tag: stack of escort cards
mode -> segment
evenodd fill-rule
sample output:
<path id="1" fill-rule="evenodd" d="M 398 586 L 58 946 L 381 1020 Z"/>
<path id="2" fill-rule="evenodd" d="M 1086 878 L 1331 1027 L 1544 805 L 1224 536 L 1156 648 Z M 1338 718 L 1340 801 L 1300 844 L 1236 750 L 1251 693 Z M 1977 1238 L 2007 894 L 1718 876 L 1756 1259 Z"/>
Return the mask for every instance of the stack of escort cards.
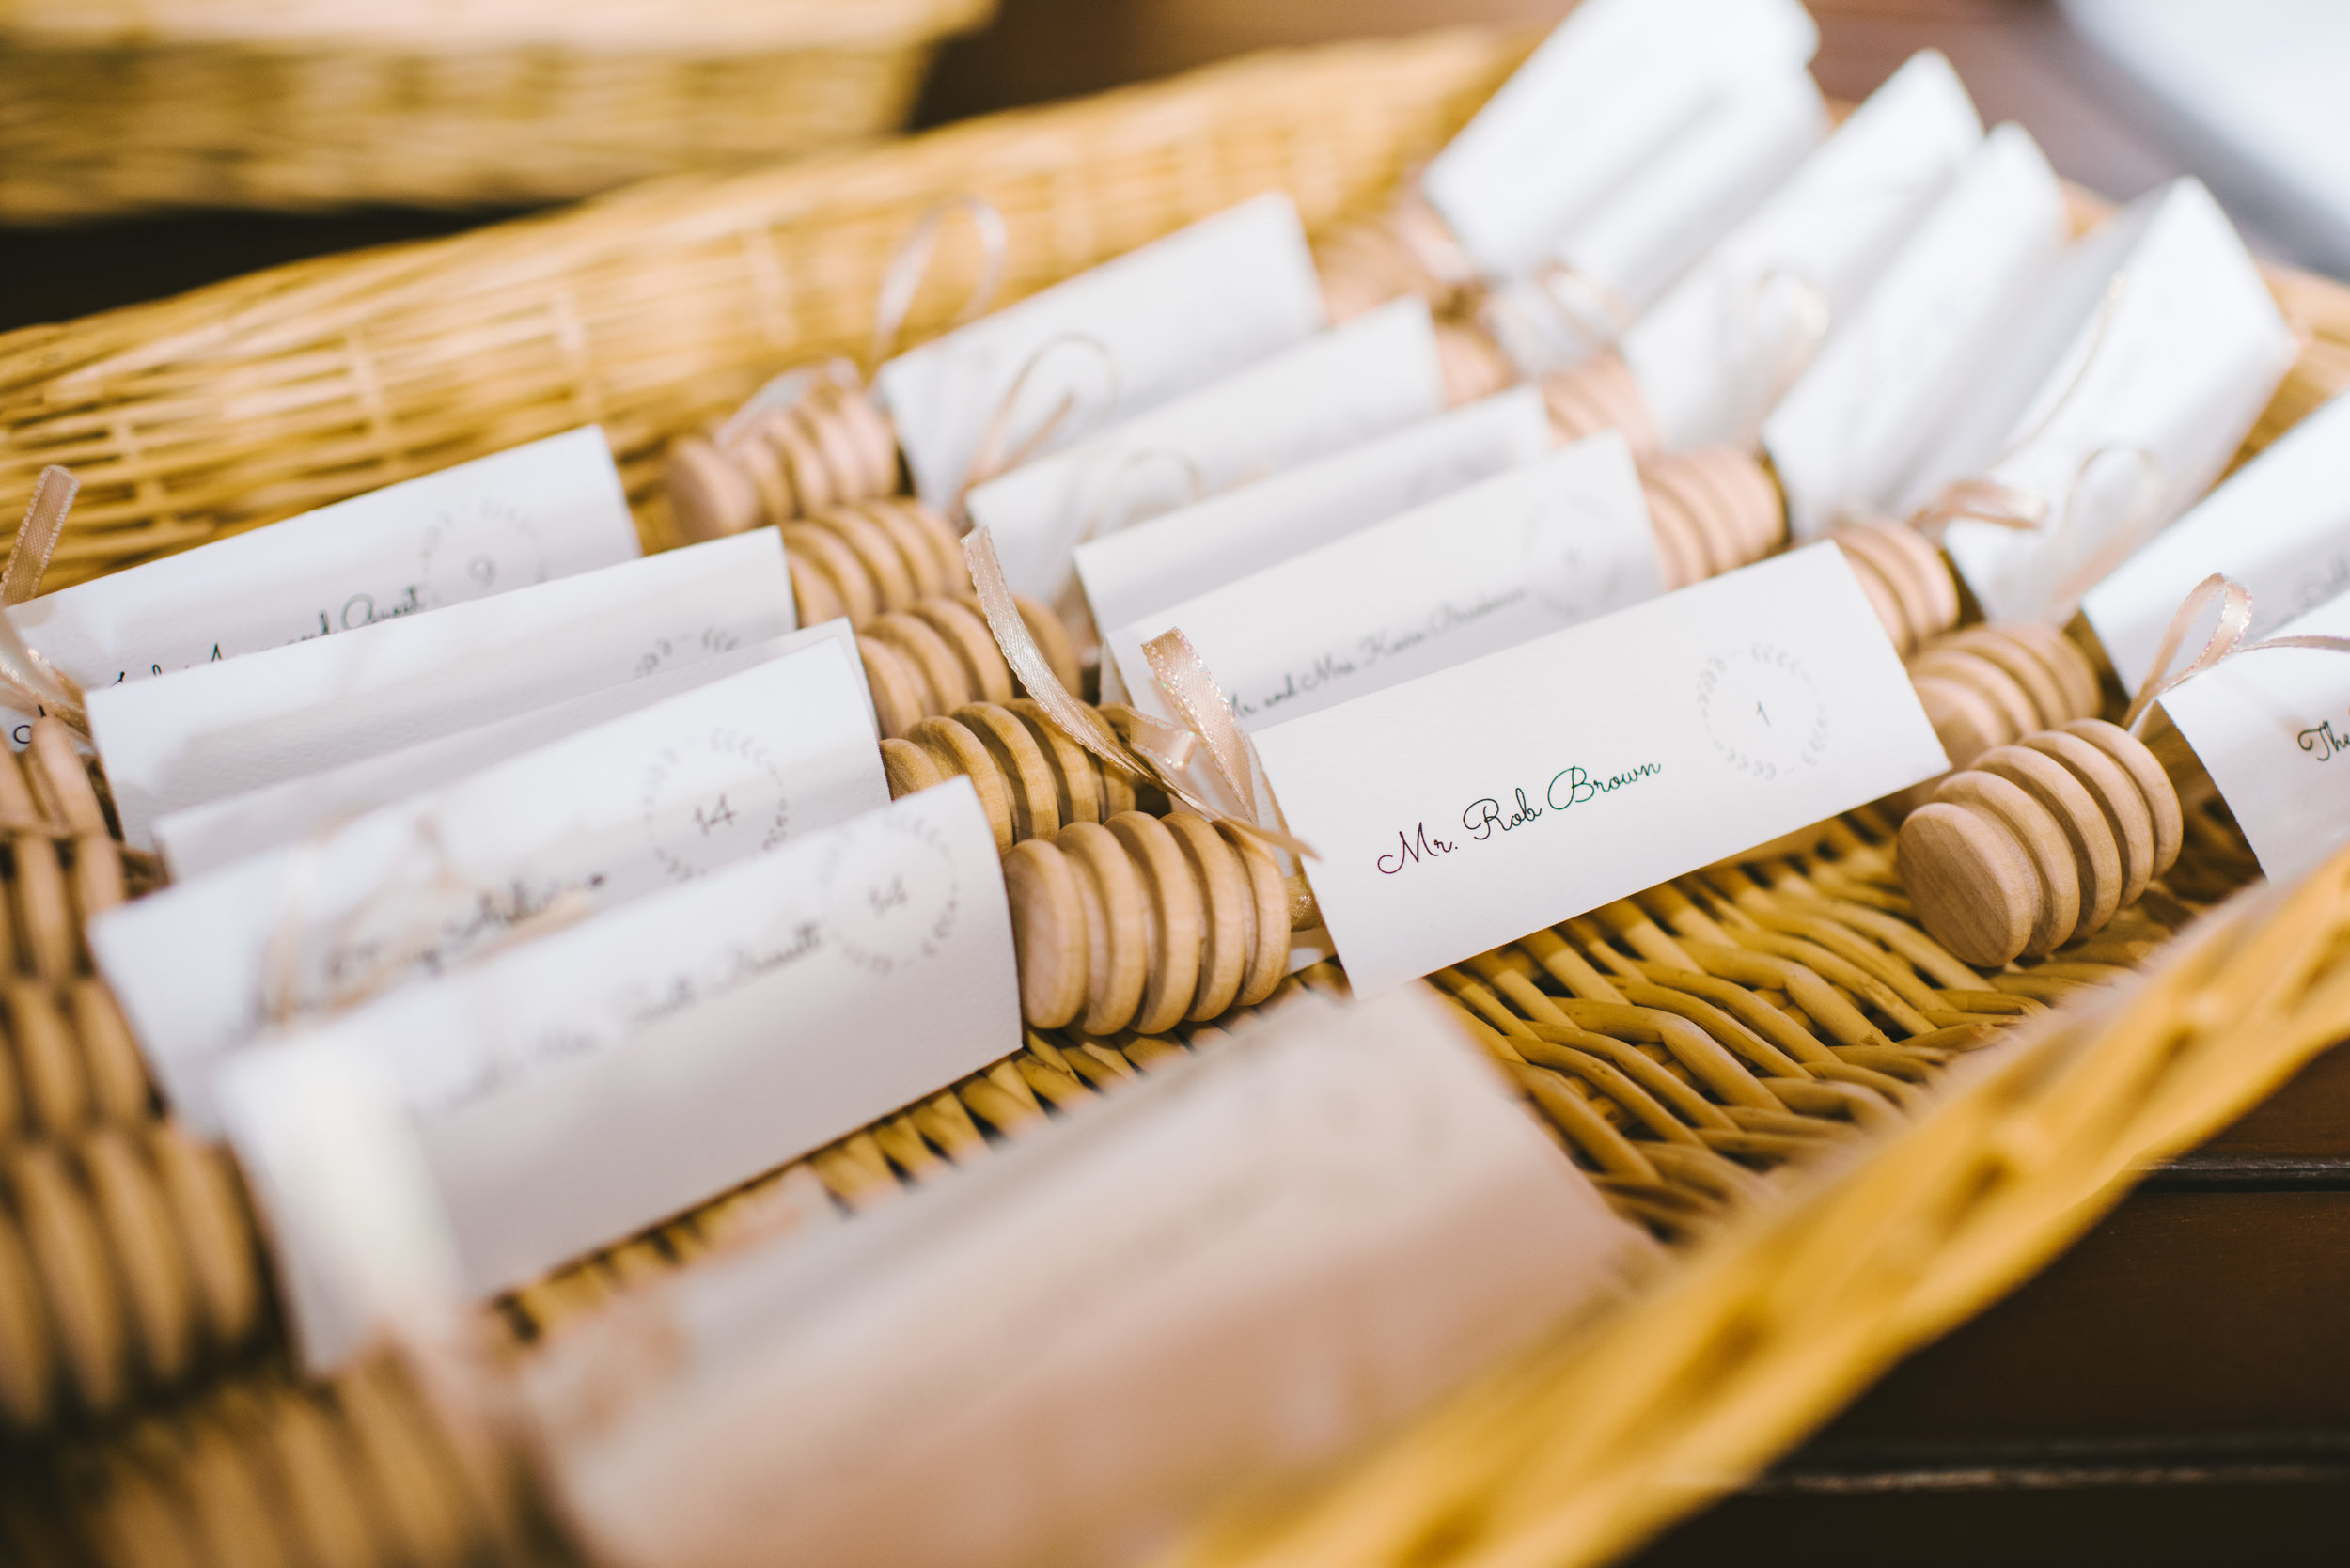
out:
<path id="1" fill-rule="evenodd" d="M 178 1120 L 193 1133 L 234 1137 L 274 1231 L 300 1234 L 267 1155 L 276 1123 L 309 1114 L 274 1092 L 307 1057 L 366 1063 L 396 1090 L 453 1231 L 466 1290 L 492 1294 L 706 1200 L 1018 1048 L 1013 957 L 994 840 L 967 784 L 890 804 L 862 668 L 844 622 L 797 630 L 782 550 L 773 529 L 644 557 L 602 431 L 587 428 L 32 602 L 15 614 L 28 641 L 86 687 L 92 732 L 127 841 L 160 854 L 171 885 L 92 922 L 88 940 Z M 296 1247 L 277 1256 L 305 1354 L 315 1366 L 339 1360 L 360 1326 Z"/>
<path id="2" fill-rule="evenodd" d="M 2054 174 L 2020 128 L 1985 129 L 1946 61 L 1920 55 L 1836 126 L 1806 71 L 1817 34 L 1794 0 L 1587 0 L 1427 169 L 1412 191 L 1463 269 L 1441 309 L 1410 293 L 1333 321 L 1293 205 L 1263 195 L 897 356 L 872 381 L 916 492 L 990 543 L 1010 589 L 1058 608 L 1085 644 L 1094 697 L 1197 737 L 1182 791 L 1277 843 L 1302 886 L 1292 967 L 1333 955 L 1362 998 L 1950 771 L 1893 636 L 1834 534 L 1856 524 L 1928 529 L 1984 615 L 2074 628 L 2133 690 L 2154 680 L 2180 601 L 2214 572 L 2249 586 L 2257 635 L 2350 635 L 2350 410 L 2330 406 L 2206 498 L 2292 360 L 2295 342 L 2225 216 L 2192 180 L 2158 189 L 2076 238 Z M 92 921 L 88 942 L 180 1124 L 234 1142 L 262 1210 L 305 1362 L 334 1367 L 423 1297 L 479 1303 L 885 1118 L 1022 1048 L 1021 976 L 996 832 L 971 779 L 889 799 L 871 695 L 849 622 L 799 626 L 781 533 L 762 526 L 645 557 L 605 441 L 578 430 L 26 604 L 8 612 L 28 644 L 79 683 L 120 829 L 169 885 Z M 1157 1084 L 875 1218 L 736 1260 L 667 1298 L 663 1369 L 617 1391 L 597 1381 L 615 1325 L 548 1358 L 533 1389 L 557 1491 L 612 1561 L 864 1555 L 1010 1563 L 1143 1541 L 1253 1466 L 1311 1464 L 1619 1279 L 1643 1245 L 1409 996 L 1291 1006 Z M 2164 709 L 2273 874 L 2307 865 L 2350 833 L 2331 762 L 2350 746 L 2350 659 L 2307 645 L 2229 661 L 2166 695 Z M 1787 551 L 1721 549 L 1697 572 L 1652 504 L 1661 466 L 1708 447 L 1756 476 Z M 1449 400 L 1445 343 L 1480 334 L 1521 384 Z M 1618 425 L 1572 429 L 1560 408 L 1607 376 Z M 1203 713 L 1167 672 L 1170 647 L 1214 682 L 1222 710 Z M 1062 1467 L 1053 1508 L 1023 1478 L 1043 1455 Z M 1360 1399 L 1360 1421 L 1295 1415 Z"/>

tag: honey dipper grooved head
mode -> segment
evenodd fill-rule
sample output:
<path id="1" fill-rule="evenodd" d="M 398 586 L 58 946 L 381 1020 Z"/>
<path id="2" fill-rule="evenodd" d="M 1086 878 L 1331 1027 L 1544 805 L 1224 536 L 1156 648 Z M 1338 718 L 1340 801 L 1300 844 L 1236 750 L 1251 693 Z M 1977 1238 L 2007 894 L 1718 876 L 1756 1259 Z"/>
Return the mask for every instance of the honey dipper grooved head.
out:
<path id="1" fill-rule="evenodd" d="M 1963 962 L 1981 969 L 1998 969 L 2024 952 L 2040 908 L 2035 875 L 2023 848 L 1999 823 L 1956 805 L 1934 801 L 1911 813 L 1900 830 L 1896 856 L 1898 871 L 1919 918 L 1931 935 Z"/>

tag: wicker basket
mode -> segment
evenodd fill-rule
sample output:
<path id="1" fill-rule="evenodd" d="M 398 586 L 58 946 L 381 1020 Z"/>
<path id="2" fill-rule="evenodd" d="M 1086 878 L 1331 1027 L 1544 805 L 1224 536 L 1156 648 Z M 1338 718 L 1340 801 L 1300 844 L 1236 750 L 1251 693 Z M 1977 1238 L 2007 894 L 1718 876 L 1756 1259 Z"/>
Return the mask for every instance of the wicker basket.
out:
<path id="1" fill-rule="evenodd" d="M 901 124 L 936 43 L 990 18 L 993 0 L 744 0 L 682 7 L 622 0 L 560 6 L 517 0 L 417 0 L 396 6 L 310 0 L 11 0 L 0 5 L 0 222 L 39 223 L 173 207 L 324 208 L 373 202 L 436 207 L 531 204 L 571 199 L 651 175 L 763 163 L 878 135 Z"/>
<path id="2" fill-rule="evenodd" d="M 60 560 L 83 576 L 595 418 L 612 436 L 650 542 L 666 541 L 655 459 L 666 438 L 730 405 L 775 367 L 863 345 L 880 261 L 919 214 L 946 196 L 973 191 L 1004 212 L 1010 237 L 1006 289 L 1015 296 L 1268 187 L 1289 188 L 1313 229 L 1385 199 L 1402 170 L 1441 142 L 1522 56 L 1519 41 L 1448 34 L 1256 58 L 1171 83 L 969 126 L 776 174 L 624 194 L 569 213 L 446 241 L 297 266 L 80 323 L 0 337 L 0 514 L 14 515 L 40 463 L 70 463 L 87 484 Z M 1184 1548 L 1195 1563 L 1597 1564 L 1754 1472 L 1903 1355 L 2013 1287 L 2117 1202 L 2138 1168 L 2220 1125 L 2350 1029 L 2350 855 L 2297 884 L 2221 905 L 2134 980 L 2034 1020 L 1885 1134 L 1861 1139 L 1689 1247 L 1632 1306 L 1500 1371 L 1309 1497 L 1216 1523 Z M 981 1120 L 1008 1136 L 1177 1044 L 1044 1045 L 807 1162 L 843 1202 L 893 1187 Z M 2273 280 L 2307 347 L 2253 440 L 2264 443 L 2350 378 L 2350 292 L 2314 278 Z M 526 1319 L 578 1309 L 708 1244 L 723 1226 L 709 1220 L 619 1248 L 508 1309 Z M 1886 878 L 1882 824 L 1861 813 L 1840 848 L 1788 865 L 1786 874 Z M 954 310 L 980 258 L 948 247 L 914 314 L 917 336 Z M 2214 851 L 2193 867 L 2189 902 L 2218 899 L 2241 870 Z"/>

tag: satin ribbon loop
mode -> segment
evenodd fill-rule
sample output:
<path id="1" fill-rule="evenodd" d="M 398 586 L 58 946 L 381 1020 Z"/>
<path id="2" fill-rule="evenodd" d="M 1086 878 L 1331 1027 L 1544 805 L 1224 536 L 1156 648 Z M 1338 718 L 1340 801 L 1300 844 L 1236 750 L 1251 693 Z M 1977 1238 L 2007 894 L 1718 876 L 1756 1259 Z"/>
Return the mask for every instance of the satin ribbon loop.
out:
<path id="1" fill-rule="evenodd" d="M 989 528 L 981 525 L 966 534 L 962 543 L 980 606 L 999 649 L 1023 686 L 1059 730 L 1101 760 L 1133 777 L 1150 781 L 1152 770 L 1133 753 L 1095 709 L 1077 698 L 1061 684 L 1036 643 L 1013 598 Z"/>
<path id="2" fill-rule="evenodd" d="M 1207 496 L 1208 485 L 1197 460 L 1172 447 L 1144 447 L 1124 454 L 1113 467 L 1104 483 L 1099 501 L 1086 519 L 1076 542 L 1087 542 L 1107 533 L 1119 531 L 1147 518 L 1136 518 L 1127 489 L 1128 478 L 1152 463 L 1170 463 L 1184 480 L 1184 498 L 1177 507 L 1194 505 Z"/>
<path id="3" fill-rule="evenodd" d="M 0 605 L 13 606 L 38 595 L 44 575 L 78 493 L 80 483 L 68 469 L 51 464 L 39 474 L 4 569 L 0 569 Z M 90 737 L 81 686 L 25 643 L 5 610 L 0 610 L 0 698 L 20 711 L 55 715 L 85 742 Z"/>
<path id="4" fill-rule="evenodd" d="M 1629 297 L 1604 279 L 1566 262 L 1553 261 L 1539 266 L 1521 288 L 1504 289 L 1488 294 L 1479 307 L 1479 317 L 1488 332 L 1521 367 L 1543 372 L 1578 363 L 1619 341 L 1638 315 Z"/>
<path id="5" fill-rule="evenodd" d="M 1950 524 L 1961 520 L 1977 521 L 2018 530 L 2037 530 L 2045 524 L 2051 510 L 2047 499 L 2040 494 L 1983 476 L 1950 481 L 1934 499 L 1908 519 L 1909 525 L 1936 541 Z"/>
<path id="6" fill-rule="evenodd" d="M 1267 840 L 1305 858 L 1321 858 L 1309 846 L 1263 821 L 1265 815 L 1278 815 L 1268 786 L 1260 793 L 1261 768 L 1254 748 L 1236 720 L 1230 703 L 1186 635 L 1176 627 L 1148 641 L 1142 649 L 1156 683 L 1186 730 L 1204 746 L 1214 773 L 1240 808 L 1239 821 Z"/>
<path id="7" fill-rule="evenodd" d="M 396 884 L 380 886 L 338 917 L 322 925 L 313 901 L 328 844 L 361 813 L 338 814 L 305 837 L 288 868 L 283 912 L 264 947 L 263 1018 L 279 1027 L 311 1012 L 336 1014 L 376 998 L 419 964 L 427 963 L 452 910 L 484 900 L 484 890 L 458 870 L 437 819 L 425 814 L 411 824 L 429 871 L 424 886 L 411 890 Z M 565 888 L 537 909 L 520 910 L 499 931 L 463 954 L 443 973 L 468 968 L 521 944 L 572 926 L 595 913 L 595 900 L 583 888 Z M 370 918 L 403 898 L 415 902 L 395 933 L 364 954 L 364 963 L 348 975 L 324 974 L 317 995 L 306 997 L 303 975 L 306 942 L 314 938 L 330 953 L 348 942 Z"/>
<path id="8" fill-rule="evenodd" d="M 1008 228 L 1000 212 L 983 196 L 966 192 L 944 198 L 927 209 L 903 239 L 885 268 L 876 298 L 875 321 L 869 363 L 877 367 L 886 360 L 896 346 L 917 292 L 934 257 L 945 220 L 960 212 L 967 215 L 981 244 L 982 270 L 970 294 L 948 324 L 949 330 L 977 319 L 993 302 L 1002 280 L 1009 245 Z"/>
<path id="9" fill-rule="evenodd" d="M 2039 443 L 2078 395 L 2107 343 L 2112 323 L 2127 290 L 2127 274 L 2118 270 L 2107 281 L 2086 348 L 2066 384 L 2037 421 L 1988 464 L 1983 474 L 1953 480 L 1908 520 L 1911 525 L 1936 541 L 1952 522 L 1975 521 L 2019 530 L 2041 529 L 2056 510 L 2044 494 L 1994 478 L 1990 475 Z M 2159 461 L 2150 450 L 2134 445 L 2109 443 L 2092 449 L 2083 460 L 2067 490 L 2060 525 L 2070 522 L 2083 478 L 2097 462 L 2113 450 L 2136 450 L 2159 473 Z"/>
<path id="10" fill-rule="evenodd" d="M 2166 486 L 2165 468 L 2157 453 L 2138 443 L 2110 442 L 2086 453 L 2067 487 L 2064 507 L 2052 536 L 2060 544 L 2077 528 L 2081 501 L 2090 473 L 2107 458 L 2120 454 L 2137 460 L 2135 489 L 2103 541 L 2053 592 L 2051 612 L 2068 619 L 2083 594 L 2123 562 L 2146 541 L 2160 520 Z"/>
<path id="11" fill-rule="evenodd" d="M 2190 590 L 2166 628 L 2144 680 L 2123 718 L 2123 729 L 2135 730 L 2161 697 L 2230 658 L 2265 650 L 2296 649 L 2350 653 L 2350 637 L 2311 635 L 2269 638 L 2248 644 L 2242 641 L 2252 622 L 2253 600 L 2248 588 L 2216 572 Z M 2193 660 L 2174 677 L 2167 673 L 2188 632 L 2217 599 L 2221 609 L 2214 630 Z"/>
<path id="12" fill-rule="evenodd" d="M 1105 416 L 1117 406 L 1122 392 L 1116 360 L 1105 342 L 1085 332 L 1070 331 L 1050 336 L 1037 346 L 1007 386 L 981 432 L 955 497 L 953 510 L 958 520 L 964 518 L 969 493 L 991 479 L 1024 464 L 1058 438 L 1069 433 L 1081 406 L 1079 388 L 1072 384 L 1028 433 L 1014 443 L 1010 427 L 1029 382 L 1058 350 L 1069 346 L 1089 349 L 1099 357 L 1108 379 L 1107 392 L 1097 413 Z"/>
<path id="13" fill-rule="evenodd" d="M 988 527 L 980 525 L 964 536 L 964 548 L 980 606 L 1002 653 L 1027 693 L 1058 729 L 1103 762 L 1134 778 L 1154 784 L 1178 802 L 1208 821 L 1224 823 L 1293 854 L 1318 858 L 1311 849 L 1279 830 L 1261 826 L 1254 818 L 1254 800 L 1243 793 L 1249 815 L 1224 812 L 1200 797 L 1186 778 L 1196 747 L 1205 736 L 1138 714 L 1133 720 L 1131 737 L 1121 737 L 1099 711 L 1077 698 L 1059 683 L 1019 613 Z"/>

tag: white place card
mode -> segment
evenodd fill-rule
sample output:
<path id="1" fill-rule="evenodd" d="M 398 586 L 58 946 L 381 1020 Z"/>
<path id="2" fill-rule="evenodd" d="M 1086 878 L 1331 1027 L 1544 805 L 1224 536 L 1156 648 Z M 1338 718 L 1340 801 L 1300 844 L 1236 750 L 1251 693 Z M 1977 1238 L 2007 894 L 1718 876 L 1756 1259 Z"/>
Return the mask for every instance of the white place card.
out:
<path id="1" fill-rule="evenodd" d="M 1430 165 L 1421 179 L 1422 191 L 1482 273 L 1502 276 L 1523 274 L 1543 261 L 1572 224 L 1624 188 L 1646 159 L 1701 115 L 1714 96 L 1757 73 L 1801 71 L 1817 49 L 1818 32 L 1807 11 L 1793 0 L 1584 0 Z"/>
<path id="2" fill-rule="evenodd" d="M 2002 347 L 1999 331 L 2046 281 L 2070 236 L 2065 202 L 2056 176 L 2029 133 L 2011 123 L 1995 128 L 1848 319 L 1835 327 L 1824 351 L 1765 422 L 1761 437 L 1786 495 L 1791 529 L 1799 540 L 1818 538 L 1842 520 L 1888 512 L 1940 423 Z"/>
<path id="3" fill-rule="evenodd" d="M 1118 627 L 1463 487 L 1538 458 L 1551 447 L 1548 417 L 1537 389 L 1520 386 L 1399 431 L 1374 443 L 1292 469 L 1078 547 L 1075 562 L 1098 627 Z"/>
<path id="4" fill-rule="evenodd" d="M 475 600 L 637 558 L 636 529 L 602 430 L 587 426 L 373 492 L 24 602 L 7 612 L 27 645 L 87 690 L 131 682 Z M 19 748 L 33 738 L 33 716 L 0 708 L 0 723 Z"/>
<path id="5" fill-rule="evenodd" d="M 1059 453 L 1023 465 L 972 491 L 967 503 L 973 523 L 990 527 L 1012 589 L 1051 604 L 1071 585 L 1073 551 L 1081 541 L 1177 509 L 1214 494 L 1434 417 L 1445 410 L 1443 379 L 1428 307 L 1417 297 L 1396 301 Z"/>
<path id="6" fill-rule="evenodd" d="M 1639 166 L 1636 177 L 1570 228 L 1549 259 L 1566 269 L 1566 276 L 1534 275 L 1497 284 L 1482 317 L 1524 376 L 1529 379 L 1580 363 L 1616 337 L 1692 264 L 1771 194 L 1827 134 L 1829 116 L 1809 73 L 1795 70 L 1766 74 L 1716 96 L 1700 117 Z"/>
<path id="7" fill-rule="evenodd" d="M 1142 646 L 1169 628 L 1182 629 L 1227 696 L 1243 729 L 1251 731 L 1495 651 L 1656 596 L 1664 586 L 1638 473 L 1621 433 L 1608 431 L 1154 614 L 1106 638 L 1134 707 L 1172 723 L 1177 716 L 1157 688 Z"/>
<path id="8" fill-rule="evenodd" d="M 1638 178 L 1571 230 L 1556 256 L 1568 266 L 1605 283 L 1634 309 L 1644 309 L 1715 243 L 1762 202 L 1824 141 L 1830 125 L 1826 106 L 1808 71 L 1774 71 L 1738 84 L 1714 100 L 1701 116 L 1640 169 Z"/>
<path id="9" fill-rule="evenodd" d="M 2350 396 L 2342 396 L 2303 418 L 2274 444 L 2088 592 L 2080 606 L 2126 689 L 2135 691 L 2143 682 L 2168 623 L 2195 585 L 2216 571 L 2249 588 L 2254 609 L 2248 638 L 2266 638 L 2289 621 L 2350 590 Z"/>
<path id="10" fill-rule="evenodd" d="M 514 1286 L 790 1161 L 1019 1049 L 1022 1038 L 1009 917 L 995 846 L 969 781 L 961 778 L 502 953 L 432 984 L 411 987 L 323 1024 L 235 1053 L 221 1065 L 218 1092 L 233 1130 L 273 1075 L 297 1072 L 312 1053 L 359 1053 L 380 1061 L 397 1086 L 450 1220 L 465 1289 L 480 1296 Z M 265 1188 L 257 1195 L 266 1211 L 289 1201 Z"/>
<path id="11" fill-rule="evenodd" d="M 1245 1026 L 1210 1054 L 1162 1071 L 854 1223 L 678 1276 L 636 1296 L 642 1315 L 558 1339 L 532 1360 L 525 1387 L 560 1508 L 596 1560 L 619 1568 L 713 1568 L 748 1563 L 918 1563 L 974 1568 L 1142 1560 L 1240 1483 L 1279 1483 L 1311 1473 L 1546 1330 L 1621 1296 L 1655 1251 L 1544 1138 L 1429 997 L 1408 994 L 1345 1008 L 1308 996 Z"/>
<path id="12" fill-rule="evenodd" d="M 190 878 L 253 855 L 321 834 L 368 812 L 619 718 L 821 641 L 838 641 L 855 659 L 854 635 L 846 621 L 837 619 L 689 664 L 671 665 L 650 675 L 421 743 L 163 815 L 151 825 L 155 844 L 175 879 Z"/>
<path id="13" fill-rule="evenodd" d="M 1304 341 L 1326 323 L 1319 281 L 1293 203 L 1285 194 L 1267 194 L 1171 234 L 920 346 L 883 366 L 874 378 L 922 500 L 940 510 L 953 510 L 990 427 L 1000 423 L 1011 449 L 1027 444 L 1068 403 L 1041 449 L 1053 450 Z"/>
<path id="14" fill-rule="evenodd" d="M 634 558 L 641 550 L 620 478 L 601 428 L 587 426 L 400 482 L 26 602 L 9 612 L 27 641 L 60 668 L 89 684 L 112 684 L 290 642 L 323 636 Z"/>
<path id="15" fill-rule="evenodd" d="M 1717 243 L 1625 336 L 1621 346 L 1669 450 L 1720 443 L 1743 445 L 1806 365 L 1813 328 L 1835 328 L 1979 145 L 1983 128 L 1946 58 L 1930 51 L 1915 55 L 1861 105 L 1760 209 Z"/>
<path id="16" fill-rule="evenodd" d="M 1494 284 L 1480 318 L 1527 381 L 1581 364 L 1621 337 L 1670 284 L 1765 200 L 1828 134 L 1828 109 L 1806 71 L 1791 71 L 1747 83 L 1716 98 L 1700 117 L 1638 169 L 1638 176 L 1571 228 L 1551 258 L 1564 273 L 1543 272 Z"/>
<path id="17" fill-rule="evenodd" d="M 2274 649 L 2232 657 L 2164 696 L 2159 705 L 2201 760 L 2271 881 L 2285 882 L 2311 870 L 2350 840 L 2350 654 L 2324 650 Z M 2275 630 L 2273 635 L 2350 637 L 2350 597 L 2337 598 Z"/>
<path id="18" fill-rule="evenodd" d="M 337 1009 L 454 969 L 559 910 L 566 919 L 618 906 L 887 804 L 871 707 L 853 643 L 844 636 L 825 640 L 356 819 L 302 842 L 237 862 L 102 914 L 89 924 L 89 945 L 180 1123 L 206 1137 L 218 1131 L 207 1093 L 212 1064 L 276 1024 Z"/>
<path id="19" fill-rule="evenodd" d="M 2295 339 L 2234 230 L 2201 182 L 2184 179 L 2142 198 L 2068 253 L 2031 311 L 2001 336 L 2002 351 L 1984 384 L 1959 410 L 1907 500 L 1923 506 L 1950 480 L 1980 474 L 2045 500 L 2049 518 L 2038 530 L 1961 520 L 1947 530 L 1944 546 L 1992 619 L 2067 619 L 2078 595 L 2198 498 L 2222 470 L 2295 356 Z"/>
<path id="20" fill-rule="evenodd" d="M 1254 741 L 1290 830 L 1320 852 L 1305 869 L 1352 984 L 1360 995 L 1377 992 L 1946 771 L 1949 763 L 1894 650 L 1838 548 L 1824 543 L 1685 588 L 1641 605 L 1257 732 Z"/>
<path id="21" fill-rule="evenodd" d="M 274 1053 L 267 1068 L 232 1080 L 227 1101 L 237 1164 L 265 1234 L 280 1303 L 303 1370 L 314 1377 L 329 1376 L 360 1354 L 396 1338 L 467 1343 L 462 1272 L 444 1206 L 391 1075 L 380 1061 L 357 1052 Z"/>
<path id="22" fill-rule="evenodd" d="M 27 644 L 85 688 L 113 685 L 508 591 L 634 558 L 641 547 L 619 477 L 601 429 L 586 426 L 27 601 L 7 611 Z M 15 745 L 29 742 L 29 716 L 7 718 Z"/>
<path id="23" fill-rule="evenodd" d="M 778 535 L 766 529 L 657 555 L 480 601 L 88 693 L 89 717 L 129 843 L 151 848 L 150 825 L 160 815 L 402 747 L 773 637 L 794 629 L 792 600 Z"/>

